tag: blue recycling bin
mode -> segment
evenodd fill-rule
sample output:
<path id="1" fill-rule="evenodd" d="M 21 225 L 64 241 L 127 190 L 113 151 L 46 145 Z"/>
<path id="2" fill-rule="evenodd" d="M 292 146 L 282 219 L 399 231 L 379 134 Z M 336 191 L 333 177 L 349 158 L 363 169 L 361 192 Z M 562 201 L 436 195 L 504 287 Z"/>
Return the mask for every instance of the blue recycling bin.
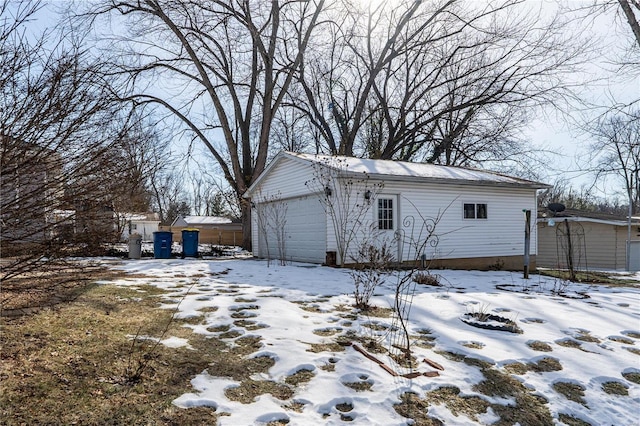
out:
<path id="1" fill-rule="evenodd" d="M 172 233 L 167 231 L 158 231 L 153 233 L 154 237 L 154 257 L 157 259 L 167 259 L 171 258 L 172 246 Z"/>
<path id="2" fill-rule="evenodd" d="M 183 257 L 198 257 L 198 248 L 199 230 L 195 229 L 182 229 L 182 235 Z"/>

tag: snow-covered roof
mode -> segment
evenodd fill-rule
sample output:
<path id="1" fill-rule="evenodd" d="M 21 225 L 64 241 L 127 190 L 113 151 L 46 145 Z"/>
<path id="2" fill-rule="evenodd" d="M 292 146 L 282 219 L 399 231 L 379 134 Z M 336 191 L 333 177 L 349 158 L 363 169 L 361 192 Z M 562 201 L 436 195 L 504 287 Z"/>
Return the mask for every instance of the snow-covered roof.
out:
<path id="1" fill-rule="evenodd" d="M 185 216 L 181 218 L 190 226 L 193 225 L 209 225 L 228 224 L 232 223 L 232 220 L 224 217 L 212 216 L 197 216 Z"/>
<path id="2" fill-rule="evenodd" d="M 284 152 L 283 156 L 324 164 L 328 167 L 343 169 L 346 174 L 353 174 L 366 173 L 373 177 L 389 179 L 413 180 L 417 179 L 433 181 L 446 181 L 458 183 L 484 185 L 491 185 L 522 186 L 534 188 L 546 188 L 550 186 L 542 183 L 518 178 L 488 171 L 468 168 L 438 165 L 433 164 L 373 159 L 365 159 L 350 157 L 307 154 Z"/>
<path id="3" fill-rule="evenodd" d="M 160 221 L 158 213 L 120 213 L 119 215 L 122 220 L 127 221 L 145 221 L 158 222 Z"/>

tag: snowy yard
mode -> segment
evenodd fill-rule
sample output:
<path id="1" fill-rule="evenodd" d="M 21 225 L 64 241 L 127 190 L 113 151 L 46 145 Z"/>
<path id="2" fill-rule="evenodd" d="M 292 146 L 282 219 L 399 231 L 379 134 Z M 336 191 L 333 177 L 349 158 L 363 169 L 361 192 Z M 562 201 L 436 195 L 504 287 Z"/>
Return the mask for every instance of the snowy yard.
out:
<path id="1" fill-rule="evenodd" d="M 291 383 L 292 377 L 298 377 L 293 395 L 262 394 L 244 401 L 240 398 L 246 384 L 205 371 L 192 379 L 193 390 L 173 401 L 178 407 L 214 406 L 221 425 L 279 424 L 308 425 L 322 424 L 403 425 L 412 422 L 394 409 L 410 392 L 429 401 L 423 417 L 438 420 L 416 420 L 416 424 L 494 424 L 510 424 L 501 408 L 511 406 L 526 412 L 522 395 L 531 395 L 553 424 L 636 425 L 640 414 L 640 288 L 595 286 L 572 284 L 565 290 L 570 297 L 557 296 L 550 291 L 564 283 L 536 275 L 526 282 L 518 272 L 432 271 L 440 276 L 443 287 L 417 285 L 410 315 L 413 354 L 419 362 L 418 373 L 436 371 L 422 360 L 428 359 L 444 367 L 437 377 L 396 378 L 354 348 L 365 347 L 367 338 L 386 349 L 401 336 L 392 317 L 364 315 L 353 309 L 353 285 L 347 270 L 300 264 L 267 267 L 267 262 L 254 260 L 211 261 L 191 259 L 145 260 L 119 262 L 115 267 L 136 275 L 117 281 L 117 285 L 151 284 L 170 291 L 163 299 L 163 308 L 178 310 L 177 318 L 192 318 L 186 325 L 202 335 L 221 338 L 232 345 L 240 339 L 254 336 L 260 343 L 249 358 L 270 357 L 273 362 L 267 373 L 254 373 L 250 383 Z M 522 333 L 476 328 L 460 320 L 465 314 L 492 315 L 513 320 Z M 393 277 L 386 286 L 378 289 L 372 301 L 377 307 L 390 308 L 393 300 Z M 516 391 L 486 390 L 496 377 L 508 378 L 523 389 Z M 370 353 L 399 373 L 410 372 L 397 365 L 388 353 L 371 349 Z M 189 345 L 187 340 L 163 336 L 165 345 Z M 482 409 L 465 409 L 473 400 Z"/>

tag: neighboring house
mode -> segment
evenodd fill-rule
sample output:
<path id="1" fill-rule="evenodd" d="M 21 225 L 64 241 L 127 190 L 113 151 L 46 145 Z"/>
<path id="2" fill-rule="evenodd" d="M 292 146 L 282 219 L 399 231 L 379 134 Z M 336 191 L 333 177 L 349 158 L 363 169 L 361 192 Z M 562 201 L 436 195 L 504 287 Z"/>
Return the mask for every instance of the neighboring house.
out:
<path id="1" fill-rule="evenodd" d="M 135 233 L 141 235 L 143 241 L 153 241 L 153 233 L 159 230 L 160 219 L 158 213 L 125 213 L 119 215 L 120 223 L 120 228 L 122 229 L 121 238 L 124 241 L 128 240 L 129 236 Z"/>
<path id="2" fill-rule="evenodd" d="M 54 234 L 52 219 L 54 210 L 60 205 L 63 194 L 62 176 L 63 172 L 61 156 L 52 150 L 33 144 L 25 143 L 6 135 L 0 134 L 0 139 L 2 154 L 0 164 L 0 209 L 1 237 L 5 252 L 8 243 L 22 243 L 27 242 L 40 243 L 49 240 Z"/>
<path id="3" fill-rule="evenodd" d="M 170 229 L 173 233 L 173 240 L 180 242 L 182 241 L 181 231 L 185 229 L 197 229 L 199 231 L 199 242 L 207 244 L 230 245 L 236 246 L 242 244 L 242 224 L 238 222 L 225 217 L 213 216 L 178 216 L 171 225 Z"/>
<path id="4" fill-rule="evenodd" d="M 628 223 L 626 217 L 616 217 L 609 215 L 566 210 L 555 215 L 546 212 L 543 217 L 538 217 L 538 267 L 568 269 L 570 265 L 576 270 L 626 270 Z M 632 217 L 630 253 L 630 271 L 640 271 L 640 217 Z"/>
<path id="5" fill-rule="evenodd" d="M 244 195 L 252 202 L 252 242 L 255 257 L 284 258 L 291 261 L 348 264 L 355 262 L 357 248 L 385 240 L 395 257 L 406 261 L 419 259 L 422 254 L 432 267 L 443 267 L 477 269 L 501 268 L 517 270 L 523 267 L 525 244 L 525 210 L 531 211 L 530 266 L 535 269 L 537 189 L 549 187 L 544 184 L 484 171 L 439 165 L 289 153 L 281 151 Z M 340 217 L 352 216 L 344 225 Z M 362 210 L 362 215 L 352 215 L 356 210 Z M 349 250 L 342 250 L 347 242 Z M 427 240 L 427 234 L 432 231 L 432 236 Z"/>
<path id="6" fill-rule="evenodd" d="M 188 227 L 200 229 L 215 229 L 232 224 L 232 220 L 226 217 L 212 216 L 200 216 L 195 215 L 191 216 L 178 216 L 171 225 L 173 227 Z"/>

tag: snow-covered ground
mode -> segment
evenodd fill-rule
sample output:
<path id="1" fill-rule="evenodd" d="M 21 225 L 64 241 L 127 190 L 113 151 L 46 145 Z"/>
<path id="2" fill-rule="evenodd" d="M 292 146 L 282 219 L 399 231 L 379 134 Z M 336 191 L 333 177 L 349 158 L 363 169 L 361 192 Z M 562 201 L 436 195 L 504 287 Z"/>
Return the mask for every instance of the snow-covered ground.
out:
<path id="1" fill-rule="evenodd" d="M 283 383 L 285 378 L 300 370 L 311 370 L 315 376 L 300 386 L 290 400 L 282 401 L 269 394 L 261 395 L 248 405 L 226 398 L 225 390 L 240 384 L 227 377 L 213 377 L 205 371 L 192 379 L 193 390 L 173 401 L 179 407 L 210 406 L 229 415 L 219 416 L 220 425 L 251 425 L 286 419 L 294 425 L 344 424 L 345 419 L 356 425 L 405 425 L 409 421 L 393 410 L 403 392 L 411 391 L 423 398 L 427 392 L 446 386 L 459 387 L 462 396 L 477 395 L 493 403 L 512 404 L 510 398 L 490 397 L 474 391 L 473 386 L 484 379 L 480 368 L 441 355 L 448 352 L 487 361 L 499 370 L 511 363 L 535 363 L 546 357 L 558 360 L 561 370 L 542 372 L 529 371 L 513 376 L 538 395 L 544 396 L 555 421 L 563 413 L 596 425 L 636 425 L 640 418 L 640 385 L 625 379 L 622 374 L 640 373 L 640 288 L 595 286 L 571 284 L 565 290 L 570 297 L 561 297 L 550 292 L 567 283 L 534 275 L 527 281 L 518 272 L 432 271 L 441 277 L 442 287 L 418 285 L 411 306 L 409 328 L 413 336 L 429 336 L 433 345 L 413 345 L 413 352 L 419 361 L 427 358 L 445 367 L 436 378 L 421 376 L 411 379 L 393 376 L 351 346 L 335 352 L 309 352 L 310 344 L 335 342 L 336 336 L 350 332 L 372 337 L 385 346 L 400 337 L 391 318 L 359 316 L 355 319 L 348 316 L 353 300 L 353 283 L 347 270 L 302 264 L 279 266 L 256 260 L 143 259 L 125 261 L 114 266 L 132 273 L 144 273 L 148 278 L 127 278 L 117 282 L 121 285 L 151 284 L 172 291 L 166 297 L 166 308 L 178 308 L 180 317 L 202 317 L 200 324 L 188 326 L 207 336 L 220 336 L 215 327 L 228 325 L 243 336 L 256 335 L 261 337 L 262 347 L 249 357 L 271 356 L 276 365 L 254 379 Z M 469 313 L 485 313 L 513 320 L 523 332 L 519 334 L 473 327 L 460 319 Z M 490 424 L 499 419 L 491 408 L 473 420 L 463 414 L 455 415 L 442 404 L 429 406 L 429 415 L 451 425 Z M 569 382 L 584 387 L 584 404 L 568 400 L 551 387 L 556 382 Z M 387 284 L 377 290 L 371 303 L 381 307 L 391 307 L 395 279 L 390 277 Z M 232 313 L 245 312 L 246 318 L 265 327 L 252 332 L 234 325 Z M 601 386 L 607 382 L 617 382 L 628 391 L 628 396 L 606 393 Z M 401 373 L 407 373 L 388 356 L 376 354 L 379 359 Z M 344 384 L 364 381 L 372 386 L 368 391 L 358 391 Z M 173 346 L 189 343 L 167 336 L 166 344 Z M 418 372 L 435 371 L 427 364 L 421 362 Z M 299 410 L 286 409 L 296 402 Z M 547 345 L 542 352 L 536 344 Z M 185 286 L 185 281 L 194 282 L 193 286 Z M 583 291 L 591 297 L 580 298 Z"/>

